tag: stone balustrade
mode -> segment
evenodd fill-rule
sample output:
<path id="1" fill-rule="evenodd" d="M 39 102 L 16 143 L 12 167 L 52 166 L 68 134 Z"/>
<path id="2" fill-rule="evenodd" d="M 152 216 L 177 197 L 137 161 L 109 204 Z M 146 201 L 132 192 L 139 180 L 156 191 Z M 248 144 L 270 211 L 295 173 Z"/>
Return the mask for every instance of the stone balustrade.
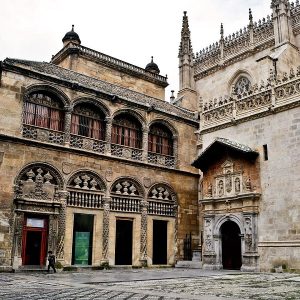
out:
<path id="1" fill-rule="evenodd" d="M 270 73 L 267 83 L 261 82 L 260 85 L 254 83 L 249 90 L 239 95 L 232 94 L 232 95 L 204 102 L 202 117 L 200 121 L 201 125 L 201 131 L 219 126 L 227 125 L 232 123 L 241 122 L 245 118 L 254 117 L 257 115 L 273 113 L 279 110 L 283 110 L 291 106 L 295 106 L 299 102 L 300 88 L 300 67 L 298 67 L 296 73 L 292 67 L 289 74 L 284 72 L 282 75 L 275 78 L 273 72 Z"/>

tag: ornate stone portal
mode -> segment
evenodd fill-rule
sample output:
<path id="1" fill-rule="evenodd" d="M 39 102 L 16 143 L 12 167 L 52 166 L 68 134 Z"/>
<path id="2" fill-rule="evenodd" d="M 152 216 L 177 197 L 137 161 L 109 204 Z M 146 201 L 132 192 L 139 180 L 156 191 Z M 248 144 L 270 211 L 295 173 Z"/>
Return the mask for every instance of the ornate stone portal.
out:
<path id="1" fill-rule="evenodd" d="M 13 245 L 14 249 L 13 254 L 13 268 L 17 269 L 26 263 L 26 239 L 25 228 L 31 220 L 43 220 L 45 231 L 45 241 L 42 241 L 45 249 L 41 252 L 44 257 L 40 257 L 40 264 L 45 266 L 47 250 L 46 247 L 54 252 L 58 260 L 63 261 L 64 257 L 65 219 L 67 192 L 63 191 L 63 183 L 57 171 L 46 164 L 38 163 L 26 167 L 22 170 L 16 181 L 15 187 L 14 210 L 14 227 Z"/>
<path id="2" fill-rule="evenodd" d="M 204 225 L 203 240 L 203 269 L 222 269 L 224 266 L 224 253 L 227 251 L 235 253 L 234 247 L 240 247 L 236 253 L 241 253 L 241 257 L 236 259 L 241 259 L 241 270 L 248 271 L 258 271 L 258 258 L 259 258 L 257 245 L 258 239 L 258 208 L 260 196 L 260 187 L 255 160 L 257 153 L 246 146 L 223 139 L 216 139 L 198 158 L 194 163 L 195 166 L 200 168 L 204 174 L 204 180 L 201 203 L 203 207 Z M 228 222 L 232 222 L 239 227 L 239 233 L 235 238 L 239 241 L 238 245 L 231 245 L 232 249 L 224 249 L 226 236 L 222 232 L 222 226 Z"/>

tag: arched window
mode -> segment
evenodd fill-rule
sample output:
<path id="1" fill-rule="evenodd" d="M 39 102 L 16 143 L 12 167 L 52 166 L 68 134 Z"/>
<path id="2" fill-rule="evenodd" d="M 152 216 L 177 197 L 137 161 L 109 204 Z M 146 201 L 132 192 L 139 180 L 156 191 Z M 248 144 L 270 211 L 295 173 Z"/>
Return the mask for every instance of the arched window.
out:
<path id="1" fill-rule="evenodd" d="M 237 95 L 239 96 L 250 90 L 251 85 L 251 83 L 250 81 L 247 77 L 243 76 L 237 80 L 237 81 L 234 86 L 234 90 Z"/>
<path id="2" fill-rule="evenodd" d="M 44 128 L 48 128 L 57 131 L 63 131 L 64 127 L 64 116 L 63 105 L 59 99 L 53 95 L 47 92 L 34 92 L 29 95 L 24 103 L 24 107 L 23 124 L 31 125 Z"/>
<path id="3" fill-rule="evenodd" d="M 116 116 L 113 122 L 112 133 L 112 143 L 131 147 L 140 149 L 142 146 L 142 132 L 140 123 L 134 118 L 134 117 L 122 114 L 117 116 Z"/>
<path id="4" fill-rule="evenodd" d="M 75 107 L 72 115 L 71 124 L 71 133 L 74 134 L 91 138 L 99 140 L 105 140 L 105 115 L 101 110 L 90 104 L 80 104 Z"/>
<path id="5" fill-rule="evenodd" d="M 172 156 L 173 154 L 173 145 L 172 132 L 165 126 L 161 124 L 155 124 L 150 127 L 148 142 L 148 151 L 165 155 L 169 155 Z"/>

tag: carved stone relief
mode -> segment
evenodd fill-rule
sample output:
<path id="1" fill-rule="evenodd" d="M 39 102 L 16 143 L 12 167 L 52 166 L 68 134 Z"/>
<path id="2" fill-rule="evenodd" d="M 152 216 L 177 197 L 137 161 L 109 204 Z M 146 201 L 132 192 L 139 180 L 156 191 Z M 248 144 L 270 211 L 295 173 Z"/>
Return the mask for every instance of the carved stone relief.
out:
<path id="1" fill-rule="evenodd" d="M 212 219 L 206 218 L 205 217 L 204 226 L 204 235 L 205 251 L 209 252 L 213 251 L 213 239 L 212 232 L 213 228 Z"/>

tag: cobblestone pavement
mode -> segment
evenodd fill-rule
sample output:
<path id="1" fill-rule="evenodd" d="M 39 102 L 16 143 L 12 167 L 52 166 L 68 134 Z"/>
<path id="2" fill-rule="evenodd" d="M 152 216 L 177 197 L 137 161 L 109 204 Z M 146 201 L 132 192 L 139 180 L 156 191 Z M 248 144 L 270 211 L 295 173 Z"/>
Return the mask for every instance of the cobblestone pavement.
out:
<path id="1" fill-rule="evenodd" d="M 6 300 L 13 299 L 67 299 L 117 299 L 176 300 L 183 299 L 216 300 L 230 299 L 235 300 L 251 299 L 258 300 L 275 300 L 279 299 L 294 300 L 300 300 L 300 275 L 296 274 L 247 273 L 223 271 L 213 271 L 174 269 L 142 269 L 138 270 L 126 269 L 114 269 L 110 270 L 75 272 L 63 272 L 54 274 L 36 273 L 20 273 L 10 274 L 4 273 L 0 274 L 0 299 Z"/>

